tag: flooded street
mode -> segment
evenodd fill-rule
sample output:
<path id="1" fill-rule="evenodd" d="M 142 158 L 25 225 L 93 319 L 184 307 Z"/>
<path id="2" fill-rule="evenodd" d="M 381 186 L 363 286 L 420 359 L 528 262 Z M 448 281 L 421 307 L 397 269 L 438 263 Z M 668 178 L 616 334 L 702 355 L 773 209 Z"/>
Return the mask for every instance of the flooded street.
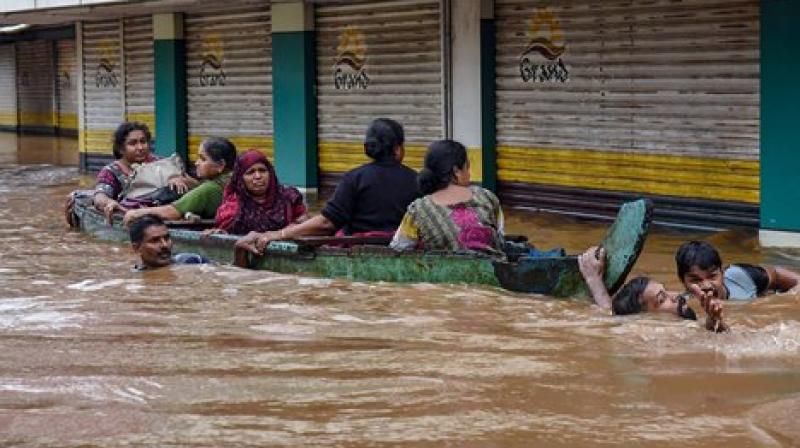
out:
<path id="1" fill-rule="evenodd" d="M 422 284 L 405 285 L 358 283 L 248 271 L 228 266 L 181 266 L 143 273 L 131 271 L 135 258 L 126 246 L 96 241 L 65 228 L 61 207 L 67 192 L 93 180 L 69 167 L 71 154 L 60 149 L 47 167 L 38 153 L 24 156 L 5 147 L 0 155 L 0 446 L 284 446 L 417 447 L 638 446 L 729 447 L 800 446 L 800 296 L 776 295 L 748 304 L 726 304 L 731 334 L 708 334 L 699 323 L 654 316 L 611 317 L 580 300 L 564 301 L 488 288 Z M 673 253 L 687 239 L 704 238 L 719 246 L 725 262 L 780 263 L 800 271 L 800 256 L 759 248 L 755 232 L 692 233 L 655 227 L 632 274 L 646 274 L 677 289 Z M 598 241 L 606 229 L 603 223 L 508 210 L 508 233 L 525 233 L 541 247 L 560 245 L 575 253 Z"/>

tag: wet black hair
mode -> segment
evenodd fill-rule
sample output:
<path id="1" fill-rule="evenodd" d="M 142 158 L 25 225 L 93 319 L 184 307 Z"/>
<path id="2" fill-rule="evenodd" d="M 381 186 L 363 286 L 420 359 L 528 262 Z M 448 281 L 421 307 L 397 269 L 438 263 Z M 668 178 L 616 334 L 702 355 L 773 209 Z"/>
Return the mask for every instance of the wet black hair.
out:
<path id="1" fill-rule="evenodd" d="M 209 158 L 217 163 L 224 162 L 225 166 L 224 171 L 226 172 L 232 170 L 237 158 L 236 146 L 229 140 L 223 137 L 212 136 L 207 138 L 203 141 L 202 146 Z"/>
<path id="2" fill-rule="evenodd" d="M 433 142 L 429 146 L 425 156 L 423 169 L 418 173 L 418 187 L 421 194 L 426 195 L 433 193 L 447 186 L 454 179 L 454 168 L 463 169 L 467 162 L 467 154 L 465 146 L 457 141 L 445 139 Z"/>
<path id="3" fill-rule="evenodd" d="M 372 121 L 367 128 L 364 144 L 365 154 L 374 160 L 378 161 L 382 161 L 394 158 L 394 152 L 396 148 L 404 143 L 404 132 L 402 126 L 397 121 L 387 118 L 379 118 Z"/>
<path id="4" fill-rule="evenodd" d="M 623 315 L 636 314 L 642 312 L 642 296 L 646 288 L 650 281 L 649 277 L 640 276 L 629 281 L 616 293 L 612 299 L 612 310 L 614 315 Z"/>
<path id="5" fill-rule="evenodd" d="M 696 266 L 705 271 L 721 268 L 722 264 L 721 258 L 719 252 L 709 243 L 702 241 L 689 241 L 680 246 L 675 256 L 678 276 L 682 283 L 685 275 L 691 270 L 692 266 Z"/>
<path id="6" fill-rule="evenodd" d="M 123 156 L 125 146 L 125 142 L 129 134 L 134 131 L 143 131 L 148 142 L 151 142 L 152 138 L 149 128 L 145 124 L 138 122 L 123 122 L 118 126 L 113 135 L 112 142 L 112 152 L 115 159 L 121 159 Z"/>
<path id="7" fill-rule="evenodd" d="M 133 245 L 141 244 L 144 238 L 144 235 L 147 229 L 152 226 L 164 226 L 165 223 L 159 216 L 151 214 L 146 214 L 135 220 L 129 225 L 129 232 L 130 240 Z"/>

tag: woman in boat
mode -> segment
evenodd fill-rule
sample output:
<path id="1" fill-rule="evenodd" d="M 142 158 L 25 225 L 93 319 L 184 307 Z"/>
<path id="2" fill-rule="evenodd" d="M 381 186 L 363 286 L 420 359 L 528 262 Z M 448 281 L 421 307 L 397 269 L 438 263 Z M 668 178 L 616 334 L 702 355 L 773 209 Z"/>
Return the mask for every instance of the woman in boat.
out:
<path id="1" fill-rule="evenodd" d="M 419 190 L 424 196 L 414 201 L 409 207 L 390 245 L 395 250 L 419 249 L 455 251 L 470 250 L 501 254 L 503 245 L 503 215 L 498 198 L 491 192 L 478 186 L 470 186 L 470 167 L 466 149 L 461 143 L 451 140 L 440 140 L 431 144 L 425 156 L 424 167 L 418 177 Z"/>
<path id="2" fill-rule="evenodd" d="M 303 197 L 297 188 L 280 184 L 273 166 L 259 150 L 251 149 L 240 155 L 236 162 L 230 182 L 225 189 L 223 202 L 217 211 L 215 221 L 215 231 L 241 235 L 251 232 L 263 232 L 283 229 L 287 226 L 301 222 L 306 218 L 306 208 Z"/>
<path id="3" fill-rule="evenodd" d="M 155 207 L 146 207 L 127 211 L 124 218 L 124 224 L 127 225 L 132 221 L 147 214 L 155 215 L 164 220 L 195 219 L 214 219 L 223 198 L 223 190 L 228 181 L 236 159 L 236 149 L 233 143 L 223 137 L 209 137 L 200 144 L 198 151 L 198 158 L 195 163 L 197 176 L 204 181 L 199 186 L 193 189 L 171 204 Z"/>
<path id="4" fill-rule="evenodd" d="M 105 166 L 97 175 L 93 198 L 94 206 L 105 215 L 110 222 L 114 211 L 128 211 L 120 203 L 123 193 L 130 182 L 134 172 L 133 165 L 152 162 L 156 160 L 151 151 L 151 133 L 146 125 L 138 122 L 122 122 L 114 132 L 112 149 L 113 155 L 116 160 Z M 183 194 L 197 183 L 188 176 L 175 176 L 169 180 L 169 186 L 179 194 Z"/>
<path id="5" fill-rule="evenodd" d="M 327 203 L 319 215 L 311 218 L 304 223 L 277 231 L 250 234 L 238 241 L 237 246 L 257 254 L 262 252 L 270 241 L 313 235 L 332 235 L 338 231 L 342 235 L 365 236 L 385 236 L 388 240 L 397 228 L 408 205 L 418 197 L 415 171 L 402 164 L 405 153 L 403 127 L 397 122 L 387 118 L 378 118 L 371 122 L 366 132 L 364 146 L 365 154 L 373 160 L 346 173 L 338 184 L 333 196 Z"/>

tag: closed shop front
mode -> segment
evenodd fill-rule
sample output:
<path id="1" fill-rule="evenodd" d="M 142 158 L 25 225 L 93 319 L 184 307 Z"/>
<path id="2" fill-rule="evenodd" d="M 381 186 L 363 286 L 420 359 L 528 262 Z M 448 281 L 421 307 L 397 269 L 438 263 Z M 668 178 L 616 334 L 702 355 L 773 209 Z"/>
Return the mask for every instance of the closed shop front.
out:
<path id="1" fill-rule="evenodd" d="M 720 225 L 757 225 L 759 194 L 759 2 L 755 0 L 716 1 L 712 0 L 598 2 L 582 0 L 567 3 L 532 0 L 496 0 L 497 55 L 497 118 L 498 172 L 503 202 L 541 208 L 609 215 L 624 198 L 645 194 L 656 199 L 656 218 L 674 222 Z"/>
<path id="2" fill-rule="evenodd" d="M 187 56 L 186 82 L 188 93 L 187 104 L 190 160 L 196 158 L 197 148 L 204 137 L 215 135 L 231 139 L 240 151 L 256 147 L 272 157 L 272 80 L 271 57 L 271 30 L 269 1 L 241 6 L 229 2 L 224 10 L 185 14 L 185 33 Z"/>
<path id="3" fill-rule="evenodd" d="M 16 64 L 14 44 L 4 44 L 0 46 L 0 130 L 16 130 L 17 122 L 16 74 Z"/>
<path id="4" fill-rule="evenodd" d="M 63 39 L 56 41 L 57 62 L 56 81 L 57 105 L 57 124 L 60 135 L 77 135 L 78 124 L 77 113 L 78 79 L 76 45 L 74 39 Z"/>
<path id="5" fill-rule="evenodd" d="M 23 41 L 16 43 L 17 65 L 17 97 L 19 126 L 22 132 L 35 132 L 54 133 L 56 126 L 55 96 L 54 79 L 55 67 L 54 46 L 53 41 L 34 40 L 32 41 Z"/>
<path id="6" fill-rule="evenodd" d="M 113 132 L 120 123 L 125 119 L 124 76 L 122 53 L 122 31 L 120 19 L 100 22 L 86 22 L 82 24 L 84 109 L 84 128 L 82 137 L 81 150 L 87 153 L 86 163 L 89 168 L 97 168 L 99 164 L 111 157 L 112 151 L 111 141 Z"/>
<path id="7" fill-rule="evenodd" d="M 154 83 L 153 69 L 154 65 L 152 16 L 148 15 L 139 17 L 125 18 L 123 22 L 123 44 L 125 87 L 125 113 L 127 121 L 137 121 L 147 124 L 153 134 L 156 135 L 154 112 Z"/>
<path id="8" fill-rule="evenodd" d="M 335 176 L 367 161 L 363 151 L 364 134 L 369 122 L 378 117 L 394 118 L 404 126 L 406 141 L 406 164 L 419 169 L 423 152 L 430 142 L 445 136 L 442 30 L 442 6 L 438 0 L 405 0 L 401 1 L 346 2 L 317 5 L 315 14 L 317 69 L 319 162 L 323 183 L 329 183 Z"/>

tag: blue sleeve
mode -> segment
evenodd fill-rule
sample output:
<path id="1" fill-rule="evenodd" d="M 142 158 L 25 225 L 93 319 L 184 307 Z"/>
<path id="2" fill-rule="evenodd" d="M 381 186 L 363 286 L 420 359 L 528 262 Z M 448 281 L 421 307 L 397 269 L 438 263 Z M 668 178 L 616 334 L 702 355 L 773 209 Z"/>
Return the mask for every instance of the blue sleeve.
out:
<path id="1" fill-rule="evenodd" d="M 767 272 L 763 267 L 745 263 L 736 263 L 735 266 L 738 266 L 746 272 L 747 274 L 753 281 L 756 286 L 756 291 L 758 296 L 766 294 L 769 284 L 769 276 Z"/>
<path id="2" fill-rule="evenodd" d="M 193 253 L 180 253 L 173 256 L 173 264 L 206 264 L 210 262 L 209 259 L 199 254 Z"/>

